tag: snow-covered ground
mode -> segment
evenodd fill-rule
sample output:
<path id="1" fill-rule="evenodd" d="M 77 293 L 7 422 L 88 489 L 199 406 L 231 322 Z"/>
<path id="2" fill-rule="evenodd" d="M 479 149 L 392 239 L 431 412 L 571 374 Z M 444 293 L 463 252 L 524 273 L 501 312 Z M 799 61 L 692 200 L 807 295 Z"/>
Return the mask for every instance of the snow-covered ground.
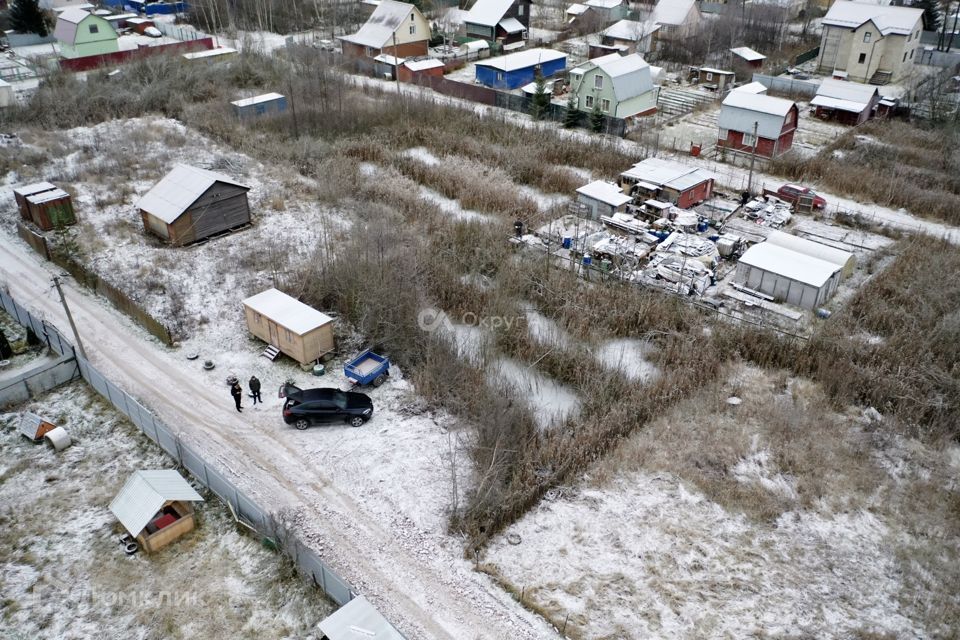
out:
<path id="1" fill-rule="evenodd" d="M 889 508 L 885 497 L 902 481 L 882 470 L 892 466 L 883 459 L 863 459 L 843 442 L 863 440 L 862 423 L 829 414 L 823 449 L 841 457 L 820 479 L 812 471 L 794 475 L 780 470 L 777 465 L 790 460 L 789 443 L 776 434 L 782 427 L 735 416 L 720 393 L 714 398 L 694 399 L 661 417 L 647 429 L 629 438 L 617 453 L 587 471 L 575 485 L 550 492 L 545 500 L 493 541 L 484 557 L 487 567 L 560 625 L 567 621 L 567 636 L 585 639 L 796 637 L 846 638 L 873 633 L 879 637 L 934 638 L 944 629 L 926 625 L 907 604 L 913 597 L 920 601 L 953 588 L 921 569 L 924 588 L 904 598 L 904 551 L 927 543 L 924 525 L 906 525 L 914 515 Z M 807 383 L 788 384 L 786 394 L 760 371 L 749 369 L 731 375 L 731 385 L 744 397 L 739 412 L 786 398 L 806 396 Z M 725 497 L 726 504 L 710 499 L 696 483 L 704 478 L 719 484 L 720 495 L 736 495 L 736 486 L 746 487 L 743 500 L 783 500 L 782 510 L 771 519 L 751 517 L 732 507 L 740 503 L 748 513 L 754 506 Z M 947 478 L 954 450 L 927 450 L 912 457 Z M 928 541 L 932 553 L 956 558 L 959 540 L 947 537 Z M 817 486 L 818 498 L 808 504 L 796 496 L 798 483 Z M 866 474 L 861 481 L 835 478 L 839 474 Z M 923 446 L 913 441 L 895 449 L 901 451 Z M 682 478 L 686 463 L 697 473 Z M 692 409 L 715 402 L 716 410 Z M 916 468 L 907 477 L 924 474 Z"/>
<path id="2" fill-rule="evenodd" d="M 0 560 L 0 619 L 9 637 L 90 638 L 122 629 L 125 638 L 154 638 L 161 632 L 168 638 L 262 636 L 302 639 L 334 608 L 317 589 L 293 575 L 286 560 L 262 546 L 257 538 L 245 534 L 233 521 L 226 507 L 209 492 L 197 507 L 198 529 L 159 553 L 127 556 L 118 541 L 122 529 L 107 506 L 134 470 L 171 468 L 171 460 L 82 382 L 72 382 L 0 416 L 0 534 L 5 552 Z M 74 445 L 58 454 L 44 444 L 32 444 L 18 433 L 20 411 L 32 410 L 69 430 Z"/>

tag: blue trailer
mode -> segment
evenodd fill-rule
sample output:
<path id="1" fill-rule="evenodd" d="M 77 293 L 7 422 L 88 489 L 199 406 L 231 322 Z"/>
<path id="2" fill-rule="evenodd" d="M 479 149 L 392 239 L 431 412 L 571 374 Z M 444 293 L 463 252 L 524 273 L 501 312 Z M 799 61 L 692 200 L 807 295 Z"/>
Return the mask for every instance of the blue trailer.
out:
<path id="1" fill-rule="evenodd" d="M 344 366 L 344 375 L 355 385 L 372 385 L 379 388 L 389 375 L 390 362 L 388 358 L 377 354 L 368 349 L 349 361 Z"/>

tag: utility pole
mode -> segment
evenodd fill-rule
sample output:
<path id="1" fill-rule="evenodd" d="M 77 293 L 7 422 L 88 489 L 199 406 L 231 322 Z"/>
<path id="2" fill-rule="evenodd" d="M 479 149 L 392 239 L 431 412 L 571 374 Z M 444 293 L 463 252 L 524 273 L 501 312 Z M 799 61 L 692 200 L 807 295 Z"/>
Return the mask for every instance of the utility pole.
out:
<path id="1" fill-rule="evenodd" d="M 752 195 L 752 181 L 756 156 L 758 140 L 757 136 L 758 130 L 758 122 L 755 122 L 753 129 L 753 143 L 748 180 L 747 191 Z"/>
<path id="2" fill-rule="evenodd" d="M 81 356 L 86 360 L 87 358 L 75 324 L 71 313 L 61 287 L 60 277 L 55 275 L 52 279 L 54 285 L 58 293 L 71 328 L 77 345 L 77 348 Z"/>

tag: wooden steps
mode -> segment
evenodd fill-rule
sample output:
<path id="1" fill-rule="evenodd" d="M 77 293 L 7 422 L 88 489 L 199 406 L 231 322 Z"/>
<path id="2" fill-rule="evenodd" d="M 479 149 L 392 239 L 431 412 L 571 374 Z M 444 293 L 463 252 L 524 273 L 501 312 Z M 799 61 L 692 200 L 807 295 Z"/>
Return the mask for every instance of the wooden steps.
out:
<path id="1" fill-rule="evenodd" d="M 274 361 L 280 354 L 280 350 L 276 347 L 272 345 L 268 345 L 262 354 L 262 356 L 267 358 L 271 361 Z"/>

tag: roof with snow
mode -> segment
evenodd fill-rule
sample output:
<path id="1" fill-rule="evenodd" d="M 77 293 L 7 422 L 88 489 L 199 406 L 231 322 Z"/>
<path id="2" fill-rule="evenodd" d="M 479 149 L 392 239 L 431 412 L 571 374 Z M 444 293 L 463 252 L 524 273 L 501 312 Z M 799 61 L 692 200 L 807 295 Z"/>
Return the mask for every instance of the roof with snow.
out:
<path id="1" fill-rule="evenodd" d="M 274 93 L 269 93 L 242 99 L 230 102 L 233 105 L 239 107 L 244 107 L 276 100 L 285 98 L 285 96 L 281 94 L 273 92 Z"/>
<path id="2" fill-rule="evenodd" d="M 843 0 L 836 0 L 822 20 L 823 25 L 835 26 L 855 29 L 871 20 L 877 27 L 882 35 L 907 35 L 911 33 L 918 23 L 922 21 L 923 9 L 907 7 L 888 6 Z"/>
<path id="3" fill-rule="evenodd" d="M 138 536 L 167 501 L 186 501 L 195 502 L 204 500 L 176 470 L 148 470 L 134 472 L 109 506 L 110 510 L 132 536 Z"/>
<path id="4" fill-rule="evenodd" d="M 441 60 L 432 58 L 427 59 L 413 60 L 407 60 L 402 64 L 412 71 L 422 71 L 434 68 L 440 68 L 444 67 L 444 63 Z"/>
<path id="5" fill-rule="evenodd" d="M 745 91 L 734 90 L 729 93 L 722 103 L 717 125 L 722 129 L 751 133 L 756 122 L 758 136 L 768 139 L 778 139 L 784 126 L 786 116 L 795 107 L 795 103 L 789 100 Z"/>
<path id="6" fill-rule="evenodd" d="M 611 79 L 615 97 L 620 102 L 647 93 L 653 89 L 653 84 L 649 66 L 641 55 L 635 53 L 623 57 L 616 52 L 587 61 L 583 66 L 587 70 L 596 67 Z"/>
<path id="7" fill-rule="evenodd" d="M 520 21 L 515 18 L 511 17 L 502 20 L 497 24 L 509 34 L 519 33 L 526 29 Z"/>
<path id="8" fill-rule="evenodd" d="M 648 22 L 641 22 L 624 19 L 615 23 L 603 31 L 602 35 L 617 40 L 621 40 L 637 42 L 659 29 L 659 25 Z"/>
<path id="9" fill-rule="evenodd" d="M 665 25 L 678 26 L 684 24 L 690 12 L 696 8 L 696 0 L 659 0 L 656 5 L 651 15 L 650 20 L 656 23 Z"/>
<path id="10" fill-rule="evenodd" d="M 774 245 L 785 247 L 844 268 L 850 267 L 852 269 L 854 258 L 852 253 L 811 240 L 777 230 L 773 230 L 767 238 L 767 242 Z"/>
<path id="11" fill-rule="evenodd" d="M 748 47 L 744 46 L 742 47 L 730 48 L 730 52 L 739 57 L 749 62 L 754 62 L 766 59 L 766 56 Z"/>
<path id="12" fill-rule="evenodd" d="M 330 640 L 404 640 L 403 636 L 362 596 L 357 596 L 318 624 L 318 628 L 323 635 Z"/>
<path id="13" fill-rule="evenodd" d="M 592 182 L 577 189 L 577 193 L 581 194 L 587 197 L 610 205 L 614 207 L 619 207 L 630 202 L 632 198 L 623 193 L 620 187 L 616 184 L 600 180 Z"/>
<path id="14" fill-rule="evenodd" d="M 382 0 L 368 19 L 355 34 L 343 36 L 338 36 L 338 39 L 363 46 L 380 49 L 387 45 L 397 29 L 407 21 L 411 13 L 420 11 L 413 5 L 393 0 Z"/>
<path id="15" fill-rule="evenodd" d="M 246 189 L 251 188 L 219 173 L 182 164 L 178 164 L 162 179 L 139 200 L 136 206 L 168 224 L 172 223 L 212 186 L 218 182 Z"/>
<path id="16" fill-rule="evenodd" d="M 656 187 L 667 187 L 681 191 L 684 191 L 705 181 L 714 179 L 715 175 L 703 169 L 660 158 L 648 158 L 636 164 L 630 169 L 622 173 L 622 176 L 648 183 Z"/>
<path id="17" fill-rule="evenodd" d="M 749 83 L 733 89 L 733 91 L 740 91 L 748 93 L 757 94 L 762 94 L 767 92 L 767 87 L 761 83 L 755 81 Z"/>
<path id="18" fill-rule="evenodd" d="M 78 7 L 71 7 L 64 10 L 58 14 L 57 20 L 75 24 L 79 24 L 84 19 L 91 14 L 87 11 Z"/>
<path id="19" fill-rule="evenodd" d="M 590 7 L 600 8 L 605 9 L 612 9 L 622 5 L 624 0 L 586 0 L 585 4 Z"/>
<path id="20" fill-rule="evenodd" d="M 578 3 L 574 3 L 569 6 L 566 11 L 567 14 L 577 16 L 582 15 L 590 9 L 587 5 Z"/>
<path id="21" fill-rule="evenodd" d="M 751 247 L 741 256 L 739 263 L 773 273 L 788 279 L 819 288 L 826 284 L 834 274 L 841 270 L 840 266 L 831 262 L 785 247 L 766 242 L 762 242 Z"/>
<path id="22" fill-rule="evenodd" d="M 77 7 L 71 7 L 58 15 L 56 24 L 53 35 L 59 41 L 68 44 L 75 44 L 78 28 L 81 22 L 88 19 L 102 22 L 105 28 L 116 37 L 116 33 L 113 29 L 113 25 L 102 18 Z M 108 36 L 106 30 L 103 35 Z"/>
<path id="23" fill-rule="evenodd" d="M 567 58 L 566 54 L 555 50 L 539 48 L 535 48 L 476 62 L 477 67 L 488 67 L 503 71 L 513 71 L 538 65 L 544 63 Z"/>
<path id="24" fill-rule="evenodd" d="M 816 95 L 811 101 L 811 105 L 859 113 L 869 106 L 875 95 L 879 94 L 877 87 L 873 85 L 868 85 L 833 79 L 823 79 Z"/>
<path id="25" fill-rule="evenodd" d="M 50 182 L 39 182 L 30 184 L 14 189 L 14 193 L 23 197 L 46 191 L 48 191 L 58 188 Z"/>
<path id="26" fill-rule="evenodd" d="M 294 333 L 301 336 L 306 334 L 315 329 L 333 321 L 331 317 L 274 288 L 267 290 L 243 300 L 242 304 L 259 314 L 268 318 Z"/>
<path id="27" fill-rule="evenodd" d="M 476 24 L 484 26 L 493 27 L 500 23 L 515 0 L 477 0 L 469 11 L 464 21 L 468 23 Z"/>

